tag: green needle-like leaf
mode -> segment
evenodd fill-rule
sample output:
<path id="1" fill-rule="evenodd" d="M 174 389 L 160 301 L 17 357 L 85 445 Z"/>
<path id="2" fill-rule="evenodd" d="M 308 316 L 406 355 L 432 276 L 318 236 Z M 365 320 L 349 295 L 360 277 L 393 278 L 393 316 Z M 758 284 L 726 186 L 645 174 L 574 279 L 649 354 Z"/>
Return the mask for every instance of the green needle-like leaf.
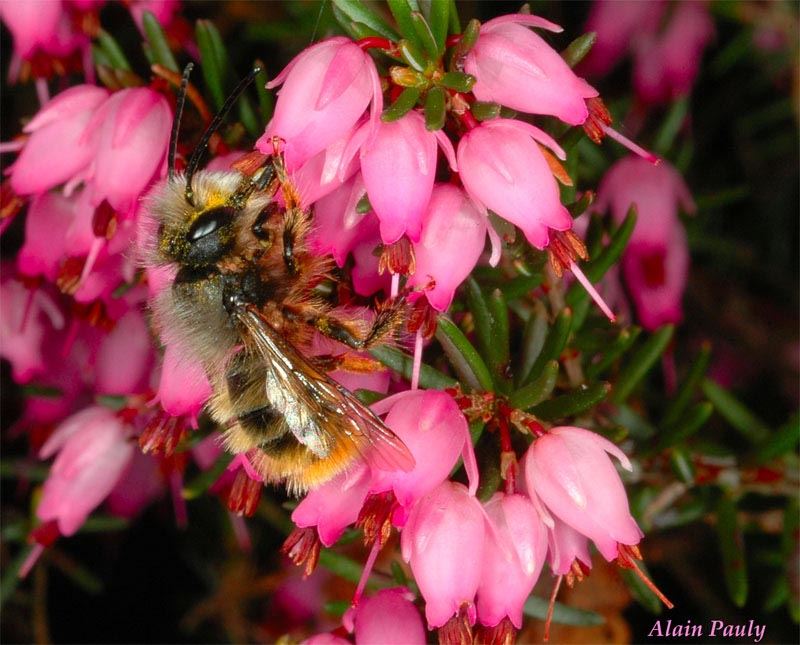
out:
<path id="1" fill-rule="evenodd" d="M 507 386 L 505 374 L 509 363 L 509 330 L 508 307 L 501 292 L 496 289 L 489 298 L 474 279 L 470 278 L 468 282 L 468 302 L 475 324 L 478 343 L 482 355 L 486 361 L 498 390 L 504 391 Z"/>
<path id="2" fill-rule="evenodd" d="M 382 16 L 368 7 L 365 3 L 360 0 L 332 0 L 335 11 L 337 10 L 351 21 L 362 24 L 367 27 L 376 35 L 392 40 L 398 40 L 398 33 L 384 20 Z M 337 20 L 341 21 L 337 15 Z"/>
<path id="3" fill-rule="evenodd" d="M 0 608 L 11 597 L 21 581 L 19 576 L 19 572 L 28 556 L 29 556 L 35 547 L 31 545 L 26 545 L 11 562 L 6 565 L 0 583 Z"/>
<path id="4" fill-rule="evenodd" d="M 406 39 L 414 43 L 419 48 L 423 48 L 423 42 L 418 36 L 416 28 L 412 19 L 412 13 L 420 11 L 416 2 L 412 0 L 387 0 L 388 6 L 396 22 L 401 35 Z"/>
<path id="5" fill-rule="evenodd" d="M 773 434 L 765 440 L 759 448 L 756 454 L 756 459 L 758 463 L 765 464 L 784 455 L 794 452 L 800 439 L 800 413 L 795 413 L 790 419 Z"/>
<path id="6" fill-rule="evenodd" d="M 641 333 L 641 327 L 633 326 L 622 330 L 614 341 L 606 350 L 600 360 L 588 366 L 585 371 L 587 379 L 592 380 L 603 374 L 616 360 L 630 349 Z"/>
<path id="7" fill-rule="evenodd" d="M 532 410 L 533 414 L 547 420 L 553 420 L 577 415 L 592 407 L 604 399 L 612 387 L 607 383 L 601 382 L 546 401 L 536 406 Z"/>
<path id="8" fill-rule="evenodd" d="M 768 426 L 729 392 L 709 379 L 705 379 L 702 383 L 702 390 L 723 418 L 744 437 L 753 443 L 757 443 L 766 441 L 770 433 Z"/>
<path id="9" fill-rule="evenodd" d="M 566 344 L 572 327 L 572 312 L 570 308 L 565 308 L 559 313 L 548 334 L 541 351 L 536 359 L 530 371 L 522 381 L 526 383 L 533 379 L 538 377 L 545 364 L 550 361 L 558 359 Z"/>
<path id="10" fill-rule="evenodd" d="M 711 347 L 709 343 L 704 343 L 698 355 L 680 386 L 673 400 L 667 407 L 663 416 L 662 422 L 665 427 L 676 423 L 688 408 L 696 391 L 697 390 L 709 367 L 711 356 Z"/>
<path id="11" fill-rule="evenodd" d="M 609 244 L 597 256 L 582 267 L 587 277 L 593 282 L 598 282 L 605 274 L 620 258 L 635 228 L 637 216 L 635 207 L 631 206 L 625 219 L 619 227 L 613 232 Z M 569 290 L 566 297 L 567 304 L 574 305 L 583 300 L 588 300 L 588 295 L 583 288 L 576 282 Z"/>
<path id="12" fill-rule="evenodd" d="M 99 45 L 106 57 L 110 66 L 116 69 L 131 71 L 130 65 L 123 51 L 114 38 L 109 33 L 100 28 L 97 38 Z"/>
<path id="13" fill-rule="evenodd" d="M 453 367 L 461 382 L 473 390 L 493 392 L 493 384 L 489 370 L 479 354 L 460 329 L 448 318 L 440 315 L 437 326 L 436 337 L 442 346 L 448 359 Z"/>
<path id="14" fill-rule="evenodd" d="M 257 59 L 253 65 L 261 69 L 255 80 L 255 85 L 261 116 L 262 127 L 271 119 L 274 109 L 274 98 L 270 90 L 266 88 L 268 80 L 265 64 Z"/>
<path id="15" fill-rule="evenodd" d="M 415 70 L 423 73 L 428 63 L 422 50 L 416 46 L 413 42 L 406 39 L 399 40 L 398 46 L 403 60 Z"/>
<path id="16" fill-rule="evenodd" d="M 170 49 L 165 35 L 161 26 L 153 13 L 149 11 L 145 11 L 142 16 L 142 20 L 146 38 L 148 44 L 153 58 L 153 62 L 157 63 L 175 72 L 180 72 L 175 59 Z"/>
<path id="17" fill-rule="evenodd" d="M 430 60 L 437 60 L 439 56 L 438 46 L 435 38 L 428 23 L 422 14 L 414 11 L 411 15 L 411 19 L 419 41 L 420 41 L 425 52 Z"/>
<path id="18" fill-rule="evenodd" d="M 668 426 L 664 426 L 664 430 L 660 434 L 657 451 L 683 442 L 705 425 L 705 424 L 712 415 L 714 408 L 712 404 L 708 402 L 702 402 L 689 409 L 684 415 L 675 422 Z"/>
<path id="19" fill-rule="evenodd" d="M 445 92 L 441 87 L 431 87 L 428 91 L 425 103 L 424 113 L 426 129 L 430 131 L 440 130 L 444 126 L 446 115 Z"/>
<path id="20" fill-rule="evenodd" d="M 748 589 L 747 571 L 744 546 L 744 537 L 738 521 L 736 503 L 725 494 L 721 499 L 717 508 L 717 532 L 722 560 L 723 570 L 726 586 L 731 600 L 739 607 L 743 607 L 747 599 Z"/>
<path id="21" fill-rule="evenodd" d="M 513 408 L 525 410 L 537 405 L 546 399 L 552 392 L 555 386 L 558 374 L 559 363 L 554 360 L 546 363 L 538 377 L 533 381 L 510 395 L 509 402 Z"/>
<path id="22" fill-rule="evenodd" d="M 461 24 L 455 0 L 448 0 L 450 8 L 449 7 L 448 22 L 448 30 L 450 34 L 456 35 L 461 33 Z"/>
<path id="23" fill-rule="evenodd" d="M 682 482 L 688 485 L 693 485 L 695 472 L 689 453 L 681 448 L 676 448 L 671 451 L 670 461 L 673 471 Z"/>
<path id="24" fill-rule="evenodd" d="M 635 388 L 655 364 L 670 343 L 674 332 L 674 325 L 665 325 L 658 330 L 634 353 L 629 362 L 619 375 L 611 399 L 614 403 L 619 404 L 625 402 Z"/>
<path id="25" fill-rule="evenodd" d="M 653 148 L 655 152 L 663 156 L 669 151 L 673 144 L 675 137 L 683 124 L 689 109 L 689 101 L 687 97 L 678 100 L 672 105 L 663 122 L 656 136 Z"/>
<path id="26" fill-rule="evenodd" d="M 577 38 L 570 43 L 565 50 L 561 51 L 561 56 L 570 67 L 574 67 L 586 57 L 595 43 L 598 35 L 594 32 L 588 32 Z"/>
<path id="27" fill-rule="evenodd" d="M 603 616 L 597 613 L 587 610 L 580 609 L 556 602 L 554 608 L 552 619 L 554 623 L 560 624 L 580 626 L 594 626 L 604 624 L 605 620 Z M 530 596 L 526 601 L 522 611 L 526 615 L 543 621 L 547 616 L 549 605 L 549 601 L 545 599 L 534 596 Z"/>
<path id="28" fill-rule="evenodd" d="M 407 379 L 411 379 L 413 364 L 413 357 L 406 354 L 395 348 L 384 346 L 370 349 L 370 354 L 386 366 L 396 371 Z M 456 380 L 430 366 L 423 363 L 420 372 L 420 387 L 434 389 L 442 389 L 456 385 Z"/>
<path id="29" fill-rule="evenodd" d="M 663 608 L 660 600 L 644 583 L 634 572 L 629 569 L 621 569 L 620 573 L 626 585 L 635 599 L 640 604 L 651 613 L 657 615 L 661 613 Z M 638 562 L 637 565 L 645 574 L 650 576 L 643 562 Z"/>
<path id="30" fill-rule="evenodd" d="M 436 0 L 431 3 L 428 19 L 429 25 L 437 46 L 437 57 L 444 52 L 446 39 L 448 31 L 449 14 L 451 5 L 449 1 L 445 0 Z"/>
<path id="31" fill-rule="evenodd" d="M 222 70 L 218 67 L 219 62 L 216 58 L 210 32 L 213 27 L 209 21 L 205 20 L 198 20 L 196 27 L 196 37 L 201 59 L 201 68 L 206 86 L 210 92 L 213 103 L 217 110 L 224 104 L 225 95 L 222 78 Z"/>
<path id="32" fill-rule="evenodd" d="M 418 88 L 409 87 L 404 89 L 395 101 L 382 113 L 381 118 L 384 122 L 392 122 L 404 116 L 417 104 L 421 93 Z"/>

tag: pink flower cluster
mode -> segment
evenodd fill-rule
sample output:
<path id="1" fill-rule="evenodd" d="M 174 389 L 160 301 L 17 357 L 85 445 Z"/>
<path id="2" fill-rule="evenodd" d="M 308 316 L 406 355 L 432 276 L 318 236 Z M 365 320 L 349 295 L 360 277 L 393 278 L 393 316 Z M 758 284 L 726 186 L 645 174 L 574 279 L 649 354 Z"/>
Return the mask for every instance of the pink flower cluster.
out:
<path id="1" fill-rule="evenodd" d="M 630 470 L 630 461 L 612 442 L 582 428 L 560 427 L 540 434 L 519 464 L 524 474 L 520 492 L 498 492 L 483 504 L 476 498 L 477 473 L 465 419 L 450 393 L 418 390 L 394 395 L 372 407 L 385 415 L 386 424 L 407 444 L 417 463 L 411 472 L 391 473 L 365 467 L 345 474 L 309 493 L 291 515 L 298 528 L 285 546 L 294 561 L 308 564 L 320 546 L 334 545 L 347 527 L 357 522 L 379 549 L 390 525 L 401 529 L 402 557 L 408 562 L 424 600 L 428 627 L 449 630 L 478 622 L 487 630 L 520 629 L 524 604 L 547 561 L 555 576 L 591 569 L 588 542 L 592 540 L 606 560 L 627 560 L 643 535 L 629 512 L 625 490 L 608 453 Z M 460 454 L 463 458 L 469 486 L 448 480 Z"/>
<path id="2" fill-rule="evenodd" d="M 65 91 L 46 104 L 24 128 L 24 136 L 9 146 L 20 151 L 16 161 L 6 169 L 11 192 L 29 202 L 25 222 L 25 239 L 13 267 L 5 266 L 1 286 L 4 306 L 0 320 L 0 355 L 10 361 L 15 381 L 51 388 L 55 394 L 27 397 L 20 427 L 50 436 L 35 448 L 42 459 L 56 456 L 36 514 L 44 524 L 32 535 L 42 547 L 59 534 L 70 535 L 79 529 L 91 511 L 106 499 L 112 512 L 129 517 L 163 490 L 160 462 L 133 447 L 152 413 L 149 402 L 159 377 L 153 378 L 156 355 L 144 310 L 149 290 L 135 278 L 136 264 L 130 248 L 136 236 L 140 197 L 164 174 L 166 151 L 173 113 L 164 95 L 145 86 L 112 92 L 93 85 L 78 85 Z M 117 396 L 125 403 L 119 412 L 91 403 L 94 396 Z"/>
<path id="3" fill-rule="evenodd" d="M 551 248 L 564 268 L 576 270 L 574 250 L 558 236 L 572 228 L 572 218 L 560 201 L 558 184 L 552 171 L 566 155 L 556 141 L 539 128 L 519 119 L 495 118 L 479 122 L 472 116 L 471 101 L 493 102 L 533 115 L 551 115 L 570 125 L 584 125 L 598 138 L 608 130 L 607 113 L 588 101 L 597 101 L 597 91 L 576 75 L 558 53 L 529 27 L 559 32 L 561 27 L 535 16 L 521 14 L 499 17 L 482 25 L 477 42 L 464 56 L 463 70 L 475 79 L 471 93 L 449 92 L 447 106 L 452 119 L 439 128 L 427 127 L 420 111 L 413 109 L 394 121 L 380 118 L 384 100 L 374 60 L 363 50 L 373 46 L 390 50 L 394 45 L 388 41 L 358 43 L 343 37 L 330 38 L 301 52 L 268 86 L 280 88 L 275 113 L 256 147 L 264 154 L 272 154 L 277 139 L 306 206 L 315 205 L 317 250 L 332 254 L 341 267 L 351 253 L 355 261 L 354 282 L 357 293 L 366 296 L 387 285 L 379 276 L 383 269 L 409 276 L 408 286 L 426 291 L 428 301 L 438 312 L 448 309 L 455 290 L 479 261 L 488 234 L 492 243 L 492 264 L 500 258 L 500 240 L 486 217 L 490 210 L 520 228 L 530 243 L 538 249 Z M 403 262 L 379 261 L 371 251 L 403 243 L 410 247 Z M 436 183 L 440 175 L 437 148 L 442 151 L 452 181 Z"/>
<path id="4" fill-rule="evenodd" d="M 714 35 L 714 27 L 706 3 L 700 0 L 677 0 L 671 3 L 664 0 L 644 2 L 636 0 L 595 0 L 587 24 L 587 31 L 597 32 L 597 41 L 582 68 L 589 76 L 600 76 L 608 73 L 629 50 L 634 60 L 633 84 L 639 98 L 645 103 L 660 103 L 684 96 L 690 92 L 698 73 L 703 51 Z"/>

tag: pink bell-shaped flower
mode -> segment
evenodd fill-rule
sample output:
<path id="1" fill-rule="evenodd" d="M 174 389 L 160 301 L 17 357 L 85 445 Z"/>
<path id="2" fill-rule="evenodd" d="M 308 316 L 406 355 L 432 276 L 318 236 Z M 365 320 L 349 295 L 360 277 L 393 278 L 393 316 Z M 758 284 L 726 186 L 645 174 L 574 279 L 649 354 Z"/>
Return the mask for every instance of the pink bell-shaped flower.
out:
<path id="1" fill-rule="evenodd" d="M 639 157 L 630 156 L 617 162 L 609 169 L 598 187 L 597 198 L 593 207 L 598 213 L 609 210 L 617 223 L 621 223 L 632 205 L 637 207 L 637 224 L 630 243 L 655 243 L 668 237 L 677 220 L 679 207 L 691 214 L 697 209 L 682 176 L 666 160 L 654 165 Z"/>
<path id="2" fill-rule="evenodd" d="M 591 76 L 602 76 L 608 73 L 632 47 L 646 34 L 654 33 L 658 28 L 667 3 L 663 0 L 651 0 L 647 3 L 636 0 L 594 0 L 585 30 L 596 34 L 596 41 L 586 58 L 580 64 L 580 70 Z"/>
<path id="3" fill-rule="evenodd" d="M 689 255 L 685 232 L 678 216 L 679 207 L 688 212 L 694 212 L 696 207 L 689 191 L 680 174 L 666 161 L 655 166 L 637 157 L 628 157 L 614 164 L 603 179 L 599 187 L 595 208 L 599 213 L 609 209 L 616 222 L 621 222 L 633 204 L 637 207 L 637 224 L 623 258 L 622 269 L 637 310 L 638 317 L 645 327 L 652 330 L 665 323 L 679 322 L 682 317 L 682 297 L 688 275 Z"/>
<path id="4" fill-rule="evenodd" d="M 465 609 L 470 623 L 474 624 L 476 616 L 474 598 L 480 583 L 486 530 L 484 513 L 479 503 L 462 484 L 446 481 L 416 504 L 401 535 L 402 556 L 410 565 L 415 579 L 426 602 L 425 612 L 429 628 L 439 628 Z"/>
<path id="5" fill-rule="evenodd" d="M 553 527 L 548 530 L 548 551 L 550 568 L 554 575 L 566 575 L 571 571 L 573 563 L 577 560 L 590 570 L 592 564 L 591 557 L 589 553 L 587 536 L 583 535 L 564 522 L 557 518 L 553 518 Z"/>
<path id="6" fill-rule="evenodd" d="M 414 596 L 404 587 L 381 590 L 371 596 L 362 599 L 356 608 L 354 623 L 355 641 L 357 645 L 424 645 L 426 641 L 425 631 L 420 614 L 413 603 Z"/>
<path id="7" fill-rule="evenodd" d="M 43 522 L 56 519 L 61 534 L 67 536 L 74 534 L 85 521 L 88 516 L 111 492 L 130 463 L 135 449 L 129 438 L 128 431 L 122 421 L 109 409 L 95 406 L 85 409 L 69 418 L 59 426 L 41 449 L 40 458 L 47 458 L 58 452 L 43 489 L 42 498 L 36 512 L 38 518 Z"/>
<path id="8" fill-rule="evenodd" d="M 377 119 L 382 109 L 382 93 L 376 68 L 372 58 L 346 37 L 334 37 L 309 47 L 292 60 L 287 66 L 267 87 L 281 86 L 273 117 L 256 146 L 264 154 L 273 154 L 273 136 L 282 139 L 282 149 L 288 170 L 293 171 L 317 154 L 352 131 L 372 101 L 372 123 Z"/>
<path id="9" fill-rule="evenodd" d="M 364 181 L 359 173 L 358 174 L 337 189 L 319 199 L 314 208 L 314 227 L 311 233 L 310 242 L 314 251 L 320 254 L 331 254 L 339 267 L 344 266 L 348 255 L 356 244 L 378 228 L 365 221 L 365 218 L 375 219 L 367 213 L 359 213 L 357 209 L 358 203 L 365 193 Z"/>
<path id="10" fill-rule="evenodd" d="M 657 243 L 645 242 L 629 244 L 623 257 L 622 264 L 623 274 L 635 306 L 637 315 L 643 327 L 652 331 L 665 324 L 678 323 L 683 319 L 682 299 L 688 278 L 689 266 L 689 253 L 686 235 L 681 223 L 676 221 L 667 238 Z"/>
<path id="11" fill-rule="evenodd" d="M 127 216 L 150 183 L 163 169 L 172 122 L 172 113 L 164 97 L 160 94 L 147 88 L 132 88 L 122 90 L 114 94 L 97 112 L 89 126 L 89 130 L 94 132 L 91 137 L 96 150 L 91 186 L 93 204 L 98 205 L 105 199 L 122 217 Z"/>
<path id="12" fill-rule="evenodd" d="M 593 541 L 602 555 L 610 562 L 618 556 L 618 545 L 637 545 L 643 534 L 630 513 L 626 493 L 620 477 L 607 453 L 615 456 L 627 470 L 633 468 L 623 452 L 615 445 L 599 435 L 578 427 L 557 427 L 536 439 L 530 448 L 525 460 L 525 476 L 528 489 L 534 491 L 550 512 Z"/>
<path id="13" fill-rule="evenodd" d="M 25 383 L 36 377 L 48 373 L 44 344 L 46 340 L 54 335 L 54 330 L 64 328 L 64 315 L 44 290 L 29 290 L 22 283 L 10 276 L 5 276 L 0 283 L 0 300 L 2 304 L 0 311 L 0 356 L 10 362 L 14 381 L 18 383 Z"/>
<path id="14" fill-rule="evenodd" d="M 477 608 L 479 621 L 484 625 L 493 627 L 507 616 L 518 630 L 522 623 L 522 608 L 541 572 L 547 553 L 547 531 L 529 498 L 520 494 L 507 495 L 498 492 L 485 505 L 486 513 L 494 528 L 487 532 L 480 585 L 477 594 Z"/>
<path id="15" fill-rule="evenodd" d="M 157 395 L 162 408 L 170 415 L 175 417 L 186 416 L 193 420 L 197 418 L 202 408 L 211 395 L 211 388 L 201 364 L 193 359 L 177 342 L 167 342 L 165 347 Z"/>
<path id="16" fill-rule="evenodd" d="M 62 183 L 84 179 L 86 171 L 97 153 L 87 134 L 87 127 L 93 116 L 109 96 L 109 92 L 102 88 L 90 85 L 80 85 L 68 89 L 54 98 L 26 125 L 23 131 L 30 135 L 16 161 L 8 170 L 11 176 L 11 185 L 15 193 L 25 195 L 43 192 Z"/>
<path id="17" fill-rule="evenodd" d="M 372 140 L 361 149 L 361 170 L 371 205 L 381 224 L 381 237 L 385 244 L 392 244 L 406 234 L 414 241 L 418 240 L 435 179 L 437 160 L 437 142 L 434 133 L 426 129 L 423 117 L 414 110 L 396 121 L 387 123 L 379 122 Z"/>
<path id="18" fill-rule="evenodd" d="M 557 32 L 562 31 L 559 26 L 536 16 L 516 14 L 496 18 L 482 24 L 478 41 L 466 56 L 464 69 L 477 78 L 472 90 L 477 100 L 496 102 L 522 112 L 554 116 L 571 125 L 581 125 L 589 115 L 585 99 L 598 96 L 597 90 L 575 74 L 559 53 L 527 27 L 537 27 Z"/>
<path id="19" fill-rule="evenodd" d="M 432 491 L 444 482 L 455 465 L 459 456 L 463 456 L 473 490 L 477 485 L 477 471 L 466 419 L 451 396 L 439 390 L 415 390 L 396 395 L 395 401 L 385 418 L 386 425 L 402 440 L 415 459 L 415 467 L 407 472 L 373 470 L 372 492 L 393 491 L 398 503 L 408 511 L 418 500 Z M 397 517 L 402 522 L 402 514 Z"/>
<path id="20" fill-rule="evenodd" d="M 571 215 L 560 201 L 558 185 L 539 146 L 541 144 L 551 149 L 561 159 L 565 158 L 564 152 L 550 136 L 532 125 L 512 119 L 494 119 L 482 123 L 465 134 L 459 143 L 457 155 L 460 175 L 465 188 L 472 199 L 483 208 L 489 209 L 519 227 L 533 246 L 542 250 L 549 243 L 549 228 L 559 231 L 570 230 L 572 223 Z"/>
<path id="21" fill-rule="evenodd" d="M 475 266 L 484 248 L 487 228 L 486 218 L 475 207 L 464 192 L 451 185 L 441 184 L 434 187 L 423 225 L 421 238 L 413 245 L 416 261 L 416 271 L 408 280 L 407 287 L 424 287 L 432 282 L 434 286 L 425 292 L 428 301 L 434 309 L 443 313 L 450 306 L 456 289 L 471 272 Z"/>
<path id="22" fill-rule="evenodd" d="M 633 82 L 637 93 L 642 100 L 649 103 L 668 101 L 688 94 L 693 85 L 698 73 L 703 51 L 714 34 L 714 27 L 707 5 L 703 2 L 675 2 L 675 7 L 663 32 L 658 35 L 654 32 L 641 38 L 635 50 L 635 60 Z"/>
<path id="23" fill-rule="evenodd" d="M 292 513 L 292 520 L 299 528 L 316 527 L 319 538 L 323 545 L 330 546 L 336 542 L 347 527 L 356 521 L 370 488 L 370 471 L 366 465 L 360 463 L 320 486 L 311 490 Z"/>
<path id="24" fill-rule="evenodd" d="M 117 395 L 125 395 L 139 393 L 145 389 L 153 360 L 152 342 L 145 318 L 139 310 L 132 309 L 117 321 L 113 329 L 103 340 L 98 350 L 95 365 L 95 388 L 98 394 Z"/>
<path id="25" fill-rule="evenodd" d="M 109 512 L 114 515 L 126 518 L 134 518 L 147 506 L 163 493 L 165 486 L 164 477 L 160 470 L 158 460 L 150 455 L 146 455 L 138 450 L 134 450 L 132 460 L 121 478 L 108 496 L 106 503 Z"/>

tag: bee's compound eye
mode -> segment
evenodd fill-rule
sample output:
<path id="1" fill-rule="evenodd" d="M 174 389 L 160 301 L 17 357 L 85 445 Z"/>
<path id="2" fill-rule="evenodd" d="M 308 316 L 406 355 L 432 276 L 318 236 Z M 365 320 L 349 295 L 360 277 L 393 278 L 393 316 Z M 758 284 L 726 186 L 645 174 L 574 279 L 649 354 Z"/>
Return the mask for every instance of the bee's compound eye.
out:
<path id="1" fill-rule="evenodd" d="M 187 240 L 191 243 L 195 242 L 215 232 L 224 225 L 230 223 L 236 212 L 232 207 L 218 207 L 202 213 L 192 224 L 187 233 Z"/>

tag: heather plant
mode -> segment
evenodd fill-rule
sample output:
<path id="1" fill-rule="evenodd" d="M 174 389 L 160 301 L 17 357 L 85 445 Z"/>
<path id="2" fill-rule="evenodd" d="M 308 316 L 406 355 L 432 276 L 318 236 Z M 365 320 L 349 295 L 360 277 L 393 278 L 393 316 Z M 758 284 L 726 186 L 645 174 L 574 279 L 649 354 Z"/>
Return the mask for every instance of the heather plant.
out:
<path id="1" fill-rule="evenodd" d="M 2 581 L 3 631 L 7 639 L 357 643 L 587 642 L 709 635 L 710 625 L 764 627 L 773 641 L 785 639 L 800 618 L 798 591 L 797 175 L 796 136 L 796 86 L 796 10 L 789 5 L 595 2 L 591 10 L 540 2 L 500 16 L 497 5 L 439 0 L 332 0 L 320 3 L 32 2 L 2 1 L 4 95 L 14 97 L 14 118 L 3 119 L 2 240 L 0 355 L 4 360 Z M 146 260 L 160 233 L 154 224 L 159 186 L 185 167 L 216 112 L 223 122 L 208 140 L 207 169 L 252 177 L 272 159 L 287 173 L 269 208 L 277 217 L 293 194 L 310 217 L 309 254 L 331 258 L 329 278 L 309 287 L 308 298 L 324 298 L 365 329 L 391 303 L 404 302 L 403 332 L 393 341 L 357 353 L 319 333 L 296 349 L 330 363 L 329 375 L 370 407 L 413 457 L 403 469 L 367 457 L 297 495 L 263 470 L 257 450 L 229 453 L 207 409 L 217 384 L 182 336 L 150 313 L 178 279 L 173 269 Z M 726 107 L 691 95 L 693 90 L 728 92 L 752 110 L 722 147 L 711 135 Z M 106 615 L 67 626 L 58 615 L 77 604 L 73 589 L 109 609 Z M 724 155 L 723 146 L 747 146 L 745 181 Z M 770 72 L 748 86 L 732 72 L 758 63 Z M 165 588 L 129 588 L 127 581 L 163 579 Z M 612 69 L 630 51 L 633 79 Z M 227 98 L 249 72 L 255 87 Z M 786 160 L 767 175 L 758 158 Z M 173 609 L 142 609 L 151 595 Z M 174 154 L 169 137 L 182 109 Z M 755 225 L 752 208 L 771 216 Z M 142 533 L 159 537 L 141 549 Z"/>

